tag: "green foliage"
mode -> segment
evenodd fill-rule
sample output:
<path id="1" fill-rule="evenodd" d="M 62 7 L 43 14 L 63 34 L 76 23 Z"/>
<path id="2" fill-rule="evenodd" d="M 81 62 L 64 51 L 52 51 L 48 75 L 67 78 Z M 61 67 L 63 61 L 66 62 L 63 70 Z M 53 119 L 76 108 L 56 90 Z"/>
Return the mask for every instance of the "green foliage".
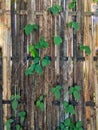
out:
<path id="1" fill-rule="evenodd" d="M 65 101 L 64 100 L 63 105 L 65 109 L 65 111 L 66 113 L 75 114 L 75 110 L 73 106 L 67 102 Z"/>
<path id="2" fill-rule="evenodd" d="M 42 67 L 39 63 L 34 63 L 32 64 L 31 64 L 29 68 L 26 70 L 25 71 L 25 75 L 30 75 L 35 73 L 33 72 L 35 72 L 40 75 L 42 75 L 42 70 L 43 72 Z"/>
<path id="3" fill-rule="evenodd" d="M 78 121 L 77 123 L 76 121 L 76 126 L 77 128 L 81 128 L 82 126 L 82 121 Z"/>
<path id="4" fill-rule="evenodd" d="M 17 110 L 19 99 L 20 101 L 20 95 L 16 94 L 18 95 L 14 94 L 16 95 L 13 95 L 10 97 L 11 101 L 12 108 L 15 112 Z"/>
<path id="5" fill-rule="evenodd" d="M 29 51 L 32 57 L 38 57 L 38 55 L 39 57 L 38 52 L 34 45 L 29 45 Z"/>
<path id="6" fill-rule="evenodd" d="M 80 121 L 76 121 L 78 122 L 74 123 L 69 119 L 71 118 L 68 118 L 66 119 L 62 122 L 61 122 L 59 126 L 56 130 L 83 130 L 82 126 L 82 122 Z"/>
<path id="7" fill-rule="evenodd" d="M 48 48 L 49 46 L 48 42 L 46 41 L 44 37 L 43 36 L 37 44 L 36 42 L 35 48 L 37 49 Z"/>
<path id="8" fill-rule="evenodd" d="M 58 86 L 52 88 L 51 91 L 54 95 L 56 99 L 60 99 L 61 93 L 60 91 L 62 87 L 60 85 L 56 85 Z"/>
<path id="9" fill-rule="evenodd" d="M 80 86 L 76 85 L 72 87 L 70 87 L 69 92 L 69 94 L 73 94 L 73 95 L 76 101 L 77 100 L 78 101 L 80 97 L 80 90 L 81 90 Z"/>
<path id="10" fill-rule="evenodd" d="M 35 72 L 40 75 L 42 75 L 43 69 L 43 67 L 45 67 L 51 63 L 51 60 L 49 56 L 44 56 L 42 60 L 38 57 L 34 58 L 33 62 L 28 69 L 25 70 L 25 75 L 31 75 L 35 73 L 33 72 Z M 41 65 L 40 63 L 41 61 Z"/>
<path id="11" fill-rule="evenodd" d="M 35 72 L 40 75 L 42 75 L 42 70 L 43 72 L 42 67 L 40 64 L 36 64 L 35 68 Z"/>
<path id="12" fill-rule="evenodd" d="M 22 128 L 20 124 L 18 124 L 14 127 L 16 127 L 16 130 L 22 130 Z"/>
<path id="13" fill-rule="evenodd" d="M 35 64 L 31 64 L 29 68 L 25 70 L 25 74 L 26 76 L 29 75 L 34 74 L 35 68 Z"/>
<path id="14" fill-rule="evenodd" d="M 49 56 L 44 56 L 42 60 L 42 62 L 38 54 L 38 49 L 48 48 L 49 46 L 48 42 L 46 41 L 44 37 L 42 37 L 39 42 L 34 45 L 30 45 L 29 48 L 29 52 L 30 52 L 32 57 L 34 58 L 33 62 L 28 69 L 25 70 L 25 74 L 26 76 L 34 74 L 34 72 L 35 72 L 40 75 L 42 75 L 43 69 L 42 67 L 47 67 L 45 66 L 49 65 L 51 60 L 50 60 Z"/>
<path id="15" fill-rule="evenodd" d="M 62 11 L 62 6 L 57 4 L 54 4 L 52 7 L 48 8 L 48 12 L 49 11 L 54 15 L 56 15 Z"/>
<path id="16" fill-rule="evenodd" d="M 44 56 L 42 60 L 42 67 L 45 67 L 51 63 L 51 60 L 49 56 Z"/>
<path id="17" fill-rule="evenodd" d="M 79 24 L 80 23 L 76 22 L 70 21 L 72 22 L 67 23 L 67 26 L 70 28 L 72 28 L 78 31 L 79 29 Z"/>
<path id="18" fill-rule="evenodd" d="M 89 55 L 90 53 L 91 55 L 91 50 L 89 46 L 80 45 L 80 49 L 81 51 L 85 51 L 85 53 Z"/>
<path id="19" fill-rule="evenodd" d="M 42 95 L 37 99 L 36 103 L 36 107 L 39 107 L 41 111 L 44 111 L 44 104 L 43 99 L 44 101 L 44 96 Z"/>
<path id="20" fill-rule="evenodd" d="M 70 8 L 68 9 L 74 9 L 76 4 L 76 0 L 73 0 L 73 1 L 69 3 L 68 7 Z"/>
<path id="21" fill-rule="evenodd" d="M 18 114 L 18 115 L 20 118 L 20 122 L 22 125 L 24 121 L 26 116 L 26 112 L 24 111 L 20 111 Z"/>
<path id="22" fill-rule="evenodd" d="M 39 26 L 36 24 L 30 25 L 32 24 L 28 24 L 24 27 L 25 33 L 27 36 L 33 31 L 36 30 L 38 30 Z"/>
<path id="23" fill-rule="evenodd" d="M 62 38 L 60 36 L 56 36 L 55 35 L 54 40 L 55 45 L 60 45 L 62 42 Z"/>
<path id="24" fill-rule="evenodd" d="M 98 2 L 98 0 L 93 0 L 93 2 Z"/>
<path id="25" fill-rule="evenodd" d="M 22 126 L 20 125 L 23 125 L 24 119 L 25 121 L 26 113 L 25 111 L 20 111 L 18 114 L 18 116 L 20 120 L 20 124 L 16 124 L 15 120 L 11 119 L 9 119 L 5 122 L 6 130 L 11 130 L 11 125 L 13 122 L 13 126 L 14 124 L 16 128 L 15 130 L 22 130 Z M 18 108 L 18 103 L 20 99 L 21 98 L 19 94 L 14 94 L 16 95 L 11 95 L 10 99 L 11 101 L 12 108 L 15 112 Z M 16 116 L 15 117 L 16 119 Z"/>
<path id="26" fill-rule="evenodd" d="M 13 119 L 9 119 L 5 122 L 6 130 L 11 130 L 11 124 L 15 121 Z"/>

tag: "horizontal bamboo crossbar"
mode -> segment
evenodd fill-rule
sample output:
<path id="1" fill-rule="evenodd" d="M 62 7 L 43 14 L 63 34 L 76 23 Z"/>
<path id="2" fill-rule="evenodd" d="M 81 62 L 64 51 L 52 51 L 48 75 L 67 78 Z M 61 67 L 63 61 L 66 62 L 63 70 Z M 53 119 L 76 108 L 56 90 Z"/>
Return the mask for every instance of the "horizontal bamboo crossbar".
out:
<path id="1" fill-rule="evenodd" d="M 20 15 L 25 15 L 32 14 L 34 13 L 30 10 L 21 10 L 19 11 L 17 10 L 13 13 Z M 93 15 L 98 16 L 98 12 L 83 12 L 83 16 L 92 16 Z M 0 9 L 0 15 L 7 13 L 5 14 L 11 14 L 11 10 Z M 67 13 L 71 16 L 75 16 L 79 14 L 79 12 L 77 11 L 70 11 Z M 44 11 L 35 11 L 35 13 L 34 11 L 35 15 L 43 15 L 44 13 Z"/>

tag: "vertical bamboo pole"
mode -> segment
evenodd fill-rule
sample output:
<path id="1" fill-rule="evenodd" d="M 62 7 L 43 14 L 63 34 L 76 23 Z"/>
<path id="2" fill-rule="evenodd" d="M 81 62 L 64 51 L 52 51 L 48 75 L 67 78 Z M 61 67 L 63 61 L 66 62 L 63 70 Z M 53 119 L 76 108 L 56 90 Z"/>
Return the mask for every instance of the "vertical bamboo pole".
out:
<path id="1" fill-rule="evenodd" d="M 10 59 L 9 61 L 10 57 L 10 53 L 8 52 L 10 52 L 9 48 L 10 50 L 9 45 L 11 44 L 10 29 L 10 14 L 5 14 L 5 13 L 1 15 L 0 16 L 0 45 L 2 49 L 3 66 L 3 86 L 2 84 L 3 88 L 3 99 L 8 100 L 10 96 L 10 73 L 8 73 L 10 70 L 10 61 L 9 63 Z M 3 114 L 4 118 L 3 117 L 4 121 L 6 121 L 10 114 L 9 105 L 4 105 L 3 108 L 4 116 Z M 10 10 L 10 2 L 9 0 L 7 1 L 2 1 L 1 4 L 1 9 Z M 8 69 L 9 67 L 9 71 Z"/>
<path id="2" fill-rule="evenodd" d="M 0 130 L 3 130 L 3 109 L 2 96 L 2 53 L 0 48 L 0 73 L 1 71 L 0 76 L 0 107 L 1 105 L 0 110 Z"/>
<path id="3" fill-rule="evenodd" d="M 98 129 L 98 61 L 96 61 L 96 74 L 95 78 L 96 76 L 95 82 L 96 80 L 95 85 L 95 95 L 96 109 L 96 129 Z M 96 48 L 98 49 L 98 25 L 96 25 L 96 42 L 95 40 L 96 44 Z M 96 55 L 98 58 L 98 50 L 96 50 Z"/>

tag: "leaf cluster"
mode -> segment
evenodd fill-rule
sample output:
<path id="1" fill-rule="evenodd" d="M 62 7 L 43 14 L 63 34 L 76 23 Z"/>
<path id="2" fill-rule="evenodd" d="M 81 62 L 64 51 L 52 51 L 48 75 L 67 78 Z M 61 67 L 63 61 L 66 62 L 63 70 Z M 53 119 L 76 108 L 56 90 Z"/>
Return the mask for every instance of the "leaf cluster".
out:
<path id="1" fill-rule="evenodd" d="M 40 75 L 42 75 L 43 69 L 43 67 L 45 67 L 51 63 L 51 60 L 49 56 L 44 56 L 42 59 L 39 57 L 38 50 L 44 48 L 48 48 L 49 46 L 48 42 L 46 41 L 44 37 L 42 37 L 39 42 L 38 42 L 34 45 L 30 45 L 29 47 L 29 51 L 31 55 L 34 59 L 33 62 L 27 70 L 26 68 L 25 74 L 27 75 L 31 75 L 35 73 L 33 72 L 35 72 Z"/>
<path id="2" fill-rule="evenodd" d="M 71 93 L 74 97 L 76 101 L 77 100 L 78 101 L 80 97 L 80 93 L 81 87 L 77 85 L 76 85 L 72 87 L 70 87 L 69 92 L 70 95 Z"/>
<path id="3" fill-rule="evenodd" d="M 63 105 L 65 109 L 65 111 L 66 113 L 75 114 L 75 110 L 73 106 L 74 105 L 69 104 L 69 103 L 65 101 L 64 100 Z"/>
<path id="4" fill-rule="evenodd" d="M 9 119 L 5 122 L 6 130 L 11 130 L 11 124 L 15 121 L 13 119 Z"/>
<path id="5" fill-rule="evenodd" d="M 82 125 L 82 121 L 78 121 L 75 123 L 74 123 L 69 119 L 71 118 L 68 118 L 66 119 L 62 122 L 61 122 L 59 126 L 56 130 L 83 130 Z"/>
<path id="6" fill-rule="evenodd" d="M 36 107 L 40 108 L 41 111 L 44 111 L 44 104 L 43 99 L 44 101 L 44 96 L 42 95 L 37 99 L 36 103 Z"/>
<path id="7" fill-rule="evenodd" d="M 76 30 L 77 32 L 79 29 L 79 23 L 77 22 L 72 21 L 68 23 L 67 22 L 67 27 L 70 28 L 72 28 Z"/>
<path id="8" fill-rule="evenodd" d="M 27 36 L 30 35 L 31 32 L 34 31 L 38 30 L 39 28 L 40 27 L 36 24 L 31 25 L 33 24 L 27 24 L 24 28 L 25 33 Z"/>
<path id="9" fill-rule="evenodd" d="M 56 85 L 58 86 L 51 88 L 51 91 L 54 95 L 56 99 L 60 99 L 61 94 L 60 91 L 62 87 L 60 85 Z"/>
<path id="10" fill-rule="evenodd" d="M 40 41 L 38 42 L 37 43 L 35 46 L 36 49 L 48 48 L 49 46 L 48 42 L 45 40 L 45 37 L 41 37 Z"/>
<path id="11" fill-rule="evenodd" d="M 40 75 L 42 75 L 43 69 L 44 67 L 48 66 L 51 62 L 51 58 L 48 56 L 44 56 L 41 60 L 40 57 L 34 58 L 33 62 L 28 69 L 25 70 L 25 75 L 31 75 L 35 73 L 33 72 L 35 72 Z"/>
<path id="12" fill-rule="evenodd" d="M 20 122 L 22 125 L 26 117 L 26 112 L 24 111 L 20 111 L 18 114 L 18 115 L 20 118 Z"/>
<path id="13" fill-rule="evenodd" d="M 20 97 L 20 95 L 19 94 L 15 95 L 17 94 L 13 95 L 10 97 L 12 108 L 15 112 L 16 111 L 19 103 Z"/>
<path id="14" fill-rule="evenodd" d="M 85 53 L 89 55 L 90 53 L 91 55 L 91 50 L 89 46 L 80 45 L 80 49 L 81 51 L 85 51 Z"/>
<path id="15" fill-rule="evenodd" d="M 54 4 L 52 7 L 48 8 L 48 12 L 49 11 L 54 15 L 56 15 L 62 11 L 62 6 L 57 4 Z"/>
<path id="16" fill-rule="evenodd" d="M 18 116 L 20 120 L 20 124 L 16 124 L 15 121 L 16 120 L 11 119 L 11 118 L 6 121 L 5 124 L 7 130 L 11 130 L 11 124 L 14 123 L 15 123 L 15 126 L 16 130 L 22 130 L 22 128 L 21 124 L 22 126 L 26 117 L 26 112 L 24 111 L 20 111 L 18 114 Z M 11 95 L 10 99 L 11 101 L 12 108 L 16 113 L 16 111 L 18 108 L 20 98 L 21 98 L 19 94 L 14 94 L 16 95 Z"/>

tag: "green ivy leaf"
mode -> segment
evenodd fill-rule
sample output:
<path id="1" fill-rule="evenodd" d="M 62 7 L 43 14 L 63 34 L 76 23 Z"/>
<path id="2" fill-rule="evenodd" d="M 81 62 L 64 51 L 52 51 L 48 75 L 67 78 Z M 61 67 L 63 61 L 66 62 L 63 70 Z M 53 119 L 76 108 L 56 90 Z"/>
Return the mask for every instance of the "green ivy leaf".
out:
<path id="1" fill-rule="evenodd" d="M 71 118 L 67 118 L 66 120 L 65 118 L 64 125 L 68 127 L 69 127 L 71 122 L 70 119 Z"/>
<path id="2" fill-rule="evenodd" d="M 15 99 L 15 95 L 11 95 L 10 100 L 14 100 Z"/>
<path id="3" fill-rule="evenodd" d="M 54 93 L 55 93 L 56 88 L 55 90 L 55 88 L 51 88 L 51 92 Z"/>
<path id="4" fill-rule="evenodd" d="M 9 119 L 5 122 L 6 130 L 11 130 L 11 123 L 15 122 L 14 121 L 13 119 Z"/>
<path id="5" fill-rule="evenodd" d="M 30 25 L 32 24 L 27 24 L 24 28 L 25 32 L 27 36 L 34 30 L 38 30 L 38 25 L 36 24 Z"/>
<path id="6" fill-rule="evenodd" d="M 62 87 L 59 85 L 58 84 L 55 88 L 57 89 L 55 90 L 61 90 Z"/>
<path id="7" fill-rule="evenodd" d="M 9 123 L 13 123 L 15 121 L 13 119 L 9 119 L 8 121 Z"/>
<path id="8" fill-rule="evenodd" d="M 69 105 L 68 102 L 64 101 L 63 104 L 65 108 Z"/>
<path id="9" fill-rule="evenodd" d="M 22 130 L 22 127 L 18 124 L 14 127 L 16 127 L 16 130 Z"/>
<path id="10" fill-rule="evenodd" d="M 40 40 L 35 46 L 36 49 L 48 48 L 49 46 L 48 42 L 46 41 L 44 37 L 43 36 Z"/>
<path id="11" fill-rule="evenodd" d="M 78 129 L 80 130 L 85 130 L 82 128 L 82 127 Z"/>
<path id="12" fill-rule="evenodd" d="M 69 130 L 69 128 L 67 127 L 65 127 L 64 130 Z"/>
<path id="13" fill-rule="evenodd" d="M 15 112 L 17 109 L 18 105 L 18 101 L 17 100 L 13 100 L 12 103 L 12 108 Z"/>
<path id="14" fill-rule="evenodd" d="M 51 91 L 54 95 L 56 99 L 60 99 L 61 94 L 60 93 L 61 87 L 62 86 L 58 85 L 57 86 L 51 89 Z"/>
<path id="15" fill-rule="evenodd" d="M 70 2 L 68 6 L 69 8 L 70 9 L 74 9 L 75 7 L 75 2 L 71 2 L 71 4 Z"/>
<path id="16" fill-rule="evenodd" d="M 69 22 L 68 24 L 67 22 L 67 27 L 70 28 L 72 27 L 72 23 L 74 22 Z"/>
<path id="17" fill-rule="evenodd" d="M 19 112 L 18 116 L 19 114 L 21 124 L 23 124 L 24 121 L 26 116 L 26 112 L 24 111 L 23 111 Z"/>
<path id="18" fill-rule="evenodd" d="M 27 69 L 25 70 L 25 74 L 26 76 L 29 75 L 33 74 L 35 69 L 35 64 L 31 64 L 31 66 Z"/>
<path id="19" fill-rule="evenodd" d="M 72 22 L 72 26 L 75 30 L 79 30 L 79 23 L 77 22 Z"/>
<path id="20" fill-rule="evenodd" d="M 64 105 L 66 113 L 76 114 L 75 113 L 75 111 L 73 106 L 68 103 L 69 102 L 64 101 L 63 105 Z"/>
<path id="21" fill-rule="evenodd" d="M 70 104 L 67 108 L 69 109 L 67 111 L 72 114 L 75 114 L 75 111 L 73 106 L 71 105 Z"/>
<path id="22" fill-rule="evenodd" d="M 59 90 L 56 90 L 54 94 L 56 99 L 60 99 L 60 97 L 61 95 Z"/>
<path id="23" fill-rule="evenodd" d="M 29 68 L 25 70 L 25 75 L 27 76 L 33 74 L 33 73 L 30 68 Z"/>
<path id="24" fill-rule="evenodd" d="M 68 28 L 74 28 L 75 30 L 79 30 L 79 23 L 77 22 L 70 21 L 72 22 L 67 23 Z"/>
<path id="25" fill-rule="evenodd" d="M 26 34 L 27 35 L 28 35 L 32 32 L 33 28 L 34 27 L 30 24 L 27 24 L 24 29 Z"/>
<path id="26" fill-rule="evenodd" d="M 64 127 L 64 123 L 60 123 L 60 128 L 63 130 L 65 126 Z"/>
<path id="27" fill-rule="evenodd" d="M 62 6 L 57 4 L 54 4 L 52 7 L 48 8 L 48 12 L 49 11 L 54 15 L 56 15 L 62 11 Z"/>
<path id="28" fill-rule="evenodd" d="M 40 102 L 41 101 L 45 98 L 44 97 L 42 94 L 39 98 Z"/>
<path id="29" fill-rule="evenodd" d="M 29 52 L 31 53 L 32 57 L 38 57 L 38 52 L 35 47 L 36 46 L 30 45 L 29 46 Z"/>
<path id="30" fill-rule="evenodd" d="M 51 63 L 51 61 L 49 57 L 47 56 L 45 56 L 42 60 L 42 66 L 45 67 Z"/>
<path id="31" fill-rule="evenodd" d="M 34 58 L 34 64 L 38 64 L 40 60 L 40 58 L 38 57 L 36 58 Z"/>
<path id="32" fill-rule="evenodd" d="M 62 42 L 62 38 L 60 36 L 56 36 L 55 35 L 54 40 L 55 45 L 60 45 Z"/>
<path id="33" fill-rule="evenodd" d="M 79 130 L 79 129 L 75 127 L 74 130 Z"/>
<path id="34" fill-rule="evenodd" d="M 41 111 L 44 111 L 44 103 L 42 102 L 41 101 L 40 106 Z"/>
<path id="35" fill-rule="evenodd" d="M 75 126 L 75 124 L 71 122 L 70 125 L 70 130 L 73 130 Z"/>
<path id="36" fill-rule="evenodd" d="M 21 96 L 20 98 L 20 95 L 16 95 L 15 99 L 16 97 L 16 100 L 20 100 Z"/>
<path id="37" fill-rule="evenodd" d="M 75 100 L 77 100 L 78 101 L 80 97 L 80 95 L 78 91 L 74 91 L 73 93 Z"/>
<path id="38" fill-rule="evenodd" d="M 81 51 L 85 51 L 86 54 L 91 54 L 91 50 L 89 46 L 80 45 L 80 49 Z"/>
<path id="39" fill-rule="evenodd" d="M 35 68 L 35 72 L 39 74 L 40 75 L 42 75 L 42 68 L 40 64 L 37 64 Z"/>
<path id="40" fill-rule="evenodd" d="M 77 129 L 78 128 L 80 128 L 82 127 L 82 121 L 78 121 L 76 124 Z M 80 130 L 81 129 L 79 129 L 79 130 Z"/>
<path id="41" fill-rule="evenodd" d="M 69 94 L 72 94 L 74 91 L 74 87 L 70 87 L 69 90 Z"/>
<path id="42" fill-rule="evenodd" d="M 79 92 L 81 89 L 81 87 L 77 85 L 73 87 L 75 88 L 74 89 Z"/>
<path id="43" fill-rule="evenodd" d="M 40 100 L 37 100 L 36 102 L 36 106 L 39 107 L 41 103 Z"/>

